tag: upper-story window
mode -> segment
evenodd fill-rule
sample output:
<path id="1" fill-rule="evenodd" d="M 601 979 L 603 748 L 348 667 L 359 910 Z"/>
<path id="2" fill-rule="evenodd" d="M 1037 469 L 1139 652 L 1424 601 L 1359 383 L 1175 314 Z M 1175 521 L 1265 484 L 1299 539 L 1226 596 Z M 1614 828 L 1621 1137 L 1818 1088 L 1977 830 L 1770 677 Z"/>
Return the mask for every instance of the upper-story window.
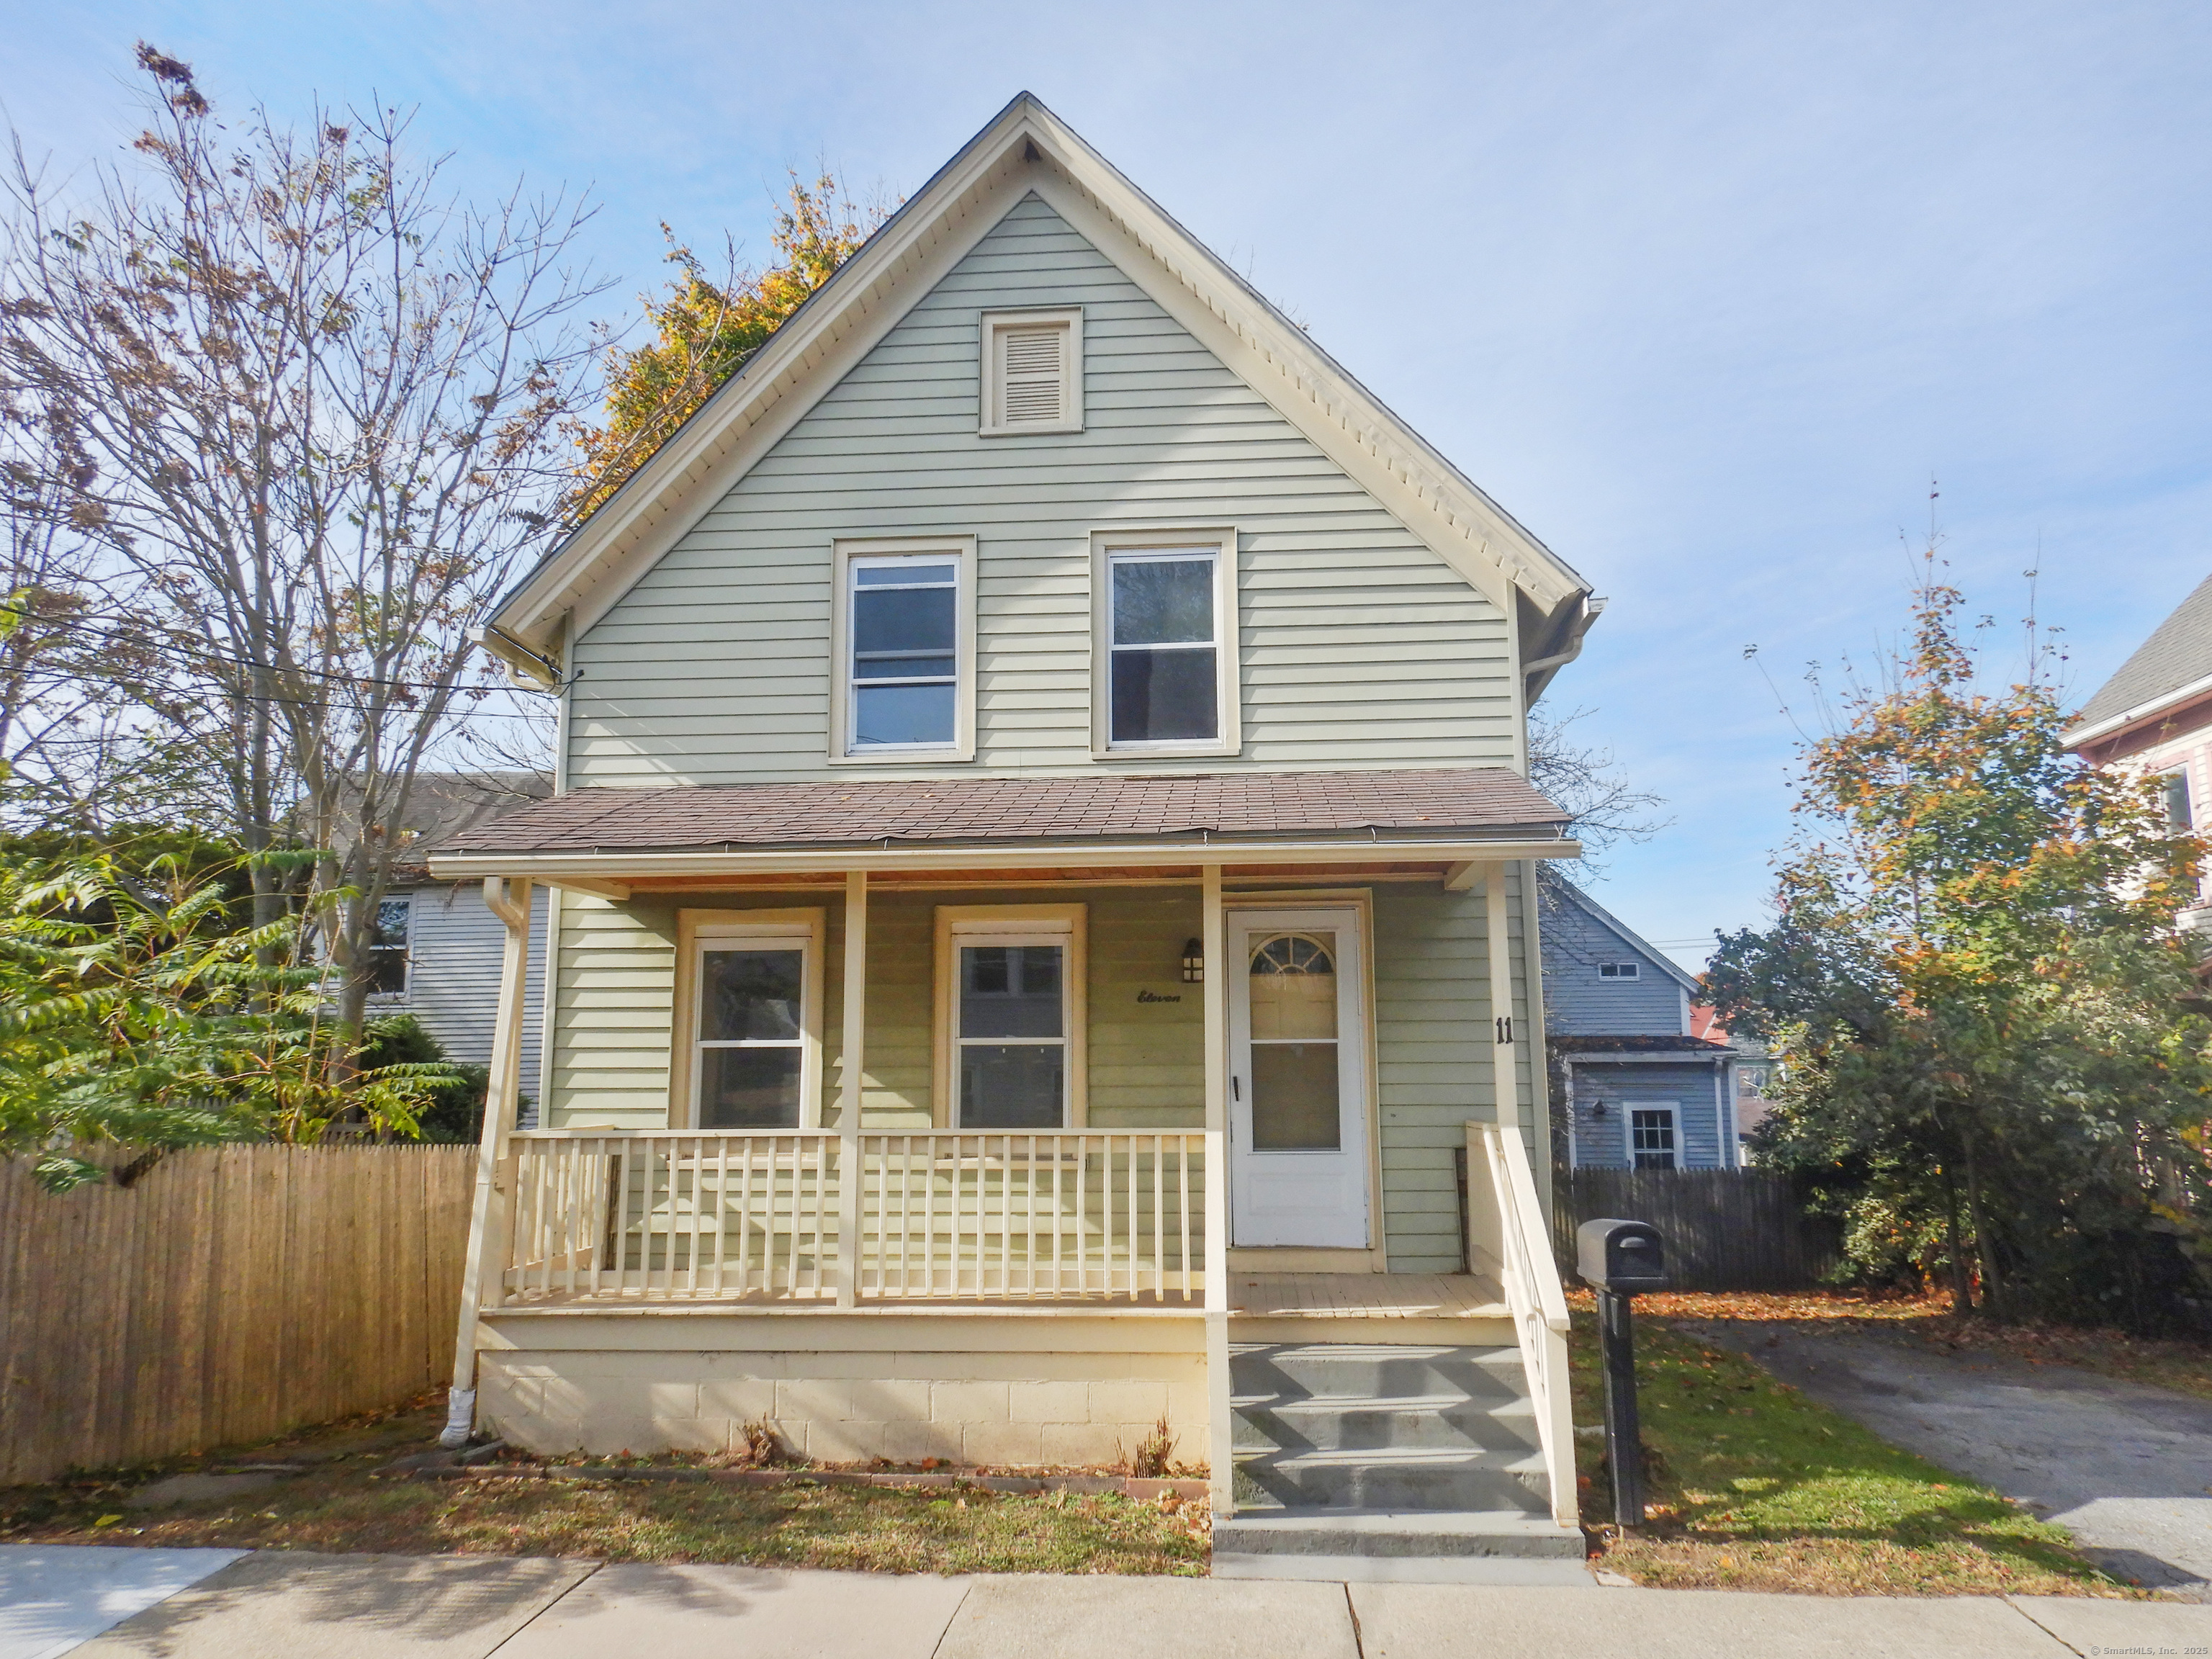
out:
<path id="1" fill-rule="evenodd" d="M 1238 741 L 1233 531 L 1134 538 L 1095 536 L 1094 750 L 1235 753 Z"/>
<path id="2" fill-rule="evenodd" d="M 1598 969 L 1599 975 L 1602 980 L 1634 981 L 1640 979 L 1640 963 L 1634 962 L 1608 962 L 1600 963 Z"/>
<path id="3" fill-rule="evenodd" d="M 2166 774 L 2163 780 L 2167 822 L 2173 830 L 2185 830 L 2193 828 L 2193 813 L 2187 769 L 2184 768 Z"/>
<path id="4" fill-rule="evenodd" d="M 1019 312 L 984 312 L 981 319 L 980 434 L 991 436 L 1080 431 L 1084 423 L 1082 313 L 1079 307 Z"/>
<path id="5" fill-rule="evenodd" d="M 838 604 L 834 645 L 838 675 L 833 695 L 833 759 L 964 759 L 972 756 L 972 679 L 973 542 L 956 541 L 839 542 L 837 548 Z"/>

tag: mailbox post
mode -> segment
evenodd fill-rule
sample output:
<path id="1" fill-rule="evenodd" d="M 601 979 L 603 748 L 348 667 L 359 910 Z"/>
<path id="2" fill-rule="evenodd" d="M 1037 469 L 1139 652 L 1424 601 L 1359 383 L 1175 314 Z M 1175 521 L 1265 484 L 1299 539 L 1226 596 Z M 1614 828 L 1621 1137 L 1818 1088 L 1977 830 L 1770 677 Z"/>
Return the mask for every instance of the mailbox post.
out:
<path id="1" fill-rule="evenodd" d="M 1668 1288 L 1661 1235 L 1647 1223 L 1615 1218 L 1587 1220 L 1577 1230 L 1577 1270 L 1596 1292 L 1605 1395 L 1607 1456 L 1612 1475 L 1615 1523 L 1626 1528 L 1644 1523 L 1643 1463 L 1634 1366 L 1631 1297 L 1638 1291 Z"/>

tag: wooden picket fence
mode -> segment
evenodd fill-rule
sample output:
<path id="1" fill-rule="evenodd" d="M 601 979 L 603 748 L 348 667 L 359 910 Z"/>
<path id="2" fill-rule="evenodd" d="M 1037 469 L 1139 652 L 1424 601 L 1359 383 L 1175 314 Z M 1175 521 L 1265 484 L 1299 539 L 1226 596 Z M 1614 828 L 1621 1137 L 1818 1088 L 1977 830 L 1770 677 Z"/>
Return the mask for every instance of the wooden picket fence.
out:
<path id="1" fill-rule="evenodd" d="M 127 1188 L 109 1182 L 55 1196 L 36 1188 L 27 1158 L 0 1161 L 0 1485 L 44 1480 L 72 1468 L 101 1468 L 250 1440 L 305 1424 L 393 1406 L 449 1379 L 473 1185 L 475 1147 L 352 1145 L 319 1148 L 253 1145 L 172 1152 Z"/>
<path id="2" fill-rule="evenodd" d="M 1659 1229 L 1675 1289 L 1707 1291 L 1787 1291 L 1813 1288 L 1838 1261 L 1839 1234 L 1833 1222 L 1804 1214 L 1785 1176 L 1760 1170 L 1616 1170 L 1584 1169 L 1555 1175 L 1554 1238 L 1563 1273 L 1571 1286 L 1582 1283 L 1575 1273 L 1575 1229 L 1585 1219 L 1610 1217 L 1644 1221 Z"/>

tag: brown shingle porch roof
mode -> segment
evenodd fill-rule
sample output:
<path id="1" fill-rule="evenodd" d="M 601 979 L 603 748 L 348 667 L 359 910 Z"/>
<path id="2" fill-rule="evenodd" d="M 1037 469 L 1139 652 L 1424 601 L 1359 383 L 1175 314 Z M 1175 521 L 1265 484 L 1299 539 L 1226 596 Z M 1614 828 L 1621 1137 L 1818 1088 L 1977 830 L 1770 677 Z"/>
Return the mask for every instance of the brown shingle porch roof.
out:
<path id="1" fill-rule="evenodd" d="M 1054 778 L 1015 777 L 578 790 L 470 827 L 435 850 L 448 854 L 650 852 L 852 844 L 875 842 L 966 842 L 1214 835 L 1231 837 L 1392 831 L 1395 838 L 1558 835 L 1566 815 L 1510 769 L 1476 769 Z"/>

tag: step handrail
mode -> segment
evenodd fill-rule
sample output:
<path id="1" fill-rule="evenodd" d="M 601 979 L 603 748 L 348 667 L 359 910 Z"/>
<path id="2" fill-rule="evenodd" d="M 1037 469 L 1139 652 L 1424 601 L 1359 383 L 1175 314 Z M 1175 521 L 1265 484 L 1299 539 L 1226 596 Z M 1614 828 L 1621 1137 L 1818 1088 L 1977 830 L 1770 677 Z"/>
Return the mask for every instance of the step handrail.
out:
<path id="1" fill-rule="evenodd" d="M 1513 1319 L 1548 1480 L 1553 1519 L 1565 1526 L 1577 1524 L 1578 1513 L 1567 1337 L 1570 1322 L 1563 1286 L 1549 1242 L 1550 1233 L 1524 1141 L 1517 1126 L 1469 1123 L 1470 1139 L 1479 1139 L 1490 1175 L 1496 1229 L 1500 1283 Z"/>

